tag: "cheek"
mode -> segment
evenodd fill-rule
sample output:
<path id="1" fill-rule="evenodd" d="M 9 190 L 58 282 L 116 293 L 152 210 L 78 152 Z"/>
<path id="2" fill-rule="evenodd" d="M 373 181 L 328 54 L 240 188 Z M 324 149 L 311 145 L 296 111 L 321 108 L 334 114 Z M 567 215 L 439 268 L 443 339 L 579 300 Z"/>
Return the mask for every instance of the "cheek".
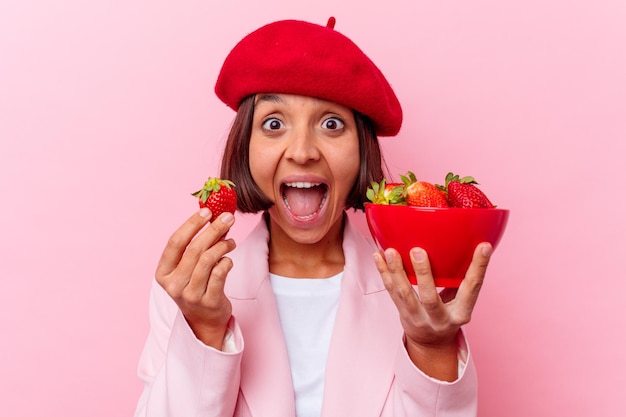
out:
<path id="1" fill-rule="evenodd" d="M 273 192 L 272 192 L 274 173 L 276 165 L 273 160 L 272 157 L 265 152 L 257 151 L 251 147 L 250 152 L 250 159 L 249 163 L 251 175 L 254 181 L 261 189 L 266 196 L 273 199 Z"/>
<path id="2" fill-rule="evenodd" d="M 335 178 L 342 183 L 341 189 L 343 193 L 346 194 L 351 190 L 359 174 L 360 168 L 359 149 L 357 148 L 343 154 L 343 157 L 339 157 L 334 161 L 334 165 L 336 168 L 334 174 Z"/>
<path id="3" fill-rule="evenodd" d="M 260 185 L 264 180 L 267 175 L 266 173 L 267 169 L 265 162 L 264 164 L 265 159 L 260 154 L 256 153 L 251 155 L 250 160 L 250 170 L 253 178 L 256 183 Z"/>
<path id="4" fill-rule="evenodd" d="M 351 190 L 358 177 L 360 168 L 360 163 L 358 159 L 354 157 L 355 161 L 345 165 L 346 169 L 342 174 L 343 178 L 350 179 L 345 183 L 346 189 L 346 194 Z"/>

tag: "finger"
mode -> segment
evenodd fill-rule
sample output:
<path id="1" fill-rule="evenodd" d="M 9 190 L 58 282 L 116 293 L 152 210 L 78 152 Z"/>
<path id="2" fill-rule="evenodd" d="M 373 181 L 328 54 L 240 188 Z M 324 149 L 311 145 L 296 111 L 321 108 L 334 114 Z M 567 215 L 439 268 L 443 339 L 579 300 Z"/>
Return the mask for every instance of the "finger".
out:
<path id="1" fill-rule="evenodd" d="M 226 254 L 234 249 L 236 245 L 233 239 L 225 239 L 217 242 L 210 248 L 205 251 L 199 259 L 194 269 L 187 287 L 190 293 L 198 294 L 203 297 L 207 290 L 213 271 L 217 265 Z"/>
<path id="2" fill-rule="evenodd" d="M 189 243 L 177 267 L 178 271 L 185 276 L 190 276 L 196 267 L 201 256 L 227 233 L 235 221 L 234 217 L 231 213 L 225 212 L 213 221 Z"/>
<path id="3" fill-rule="evenodd" d="M 428 311 L 432 312 L 439 308 L 442 303 L 442 301 L 437 290 L 428 257 L 426 252 L 423 248 L 416 247 L 411 250 L 410 254 L 413 267 L 416 274 L 418 285 L 418 293 L 422 304 Z"/>
<path id="4" fill-rule="evenodd" d="M 393 289 L 395 287 L 394 282 L 394 275 L 404 273 L 406 275 L 403 269 L 400 256 L 395 249 L 387 249 L 385 252 L 381 251 L 375 253 L 374 256 L 375 263 L 387 290 Z"/>
<path id="5" fill-rule="evenodd" d="M 459 307 L 459 312 L 466 316 L 465 320 L 469 321 L 469 318 L 478 298 L 480 290 L 483 284 L 486 272 L 493 249 L 491 244 L 487 242 L 483 242 L 477 246 L 474 252 L 472 260 L 464 279 L 462 281 L 457 294 L 457 299 Z"/>
<path id="6" fill-rule="evenodd" d="M 211 211 L 207 208 L 203 208 L 196 212 L 171 235 L 163 252 L 159 261 L 156 272 L 157 278 L 166 276 L 172 272 L 179 263 L 187 247 L 195 235 L 204 227 L 211 217 Z"/>
<path id="7" fill-rule="evenodd" d="M 387 283 L 385 282 L 390 279 L 388 276 L 389 272 L 389 268 L 385 260 L 384 255 L 382 251 L 377 251 L 379 252 L 374 253 L 373 256 L 376 267 L 383 280 L 383 283 Z"/>
<path id="8" fill-rule="evenodd" d="M 416 312 L 420 309 L 419 300 L 415 291 L 409 281 L 403 266 L 401 257 L 397 250 L 390 248 L 383 252 L 379 252 L 375 254 L 375 262 L 383 280 L 384 285 L 401 314 L 407 311 Z"/>
<path id="9" fill-rule="evenodd" d="M 224 288 L 228 273 L 232 268 L 233 264 L 231 259 L 227 257 L 222 257 L 214 267 L 212 270 L 211 274 L 205 294 L 209 299 L 219 301 L 224 297 Z"/>

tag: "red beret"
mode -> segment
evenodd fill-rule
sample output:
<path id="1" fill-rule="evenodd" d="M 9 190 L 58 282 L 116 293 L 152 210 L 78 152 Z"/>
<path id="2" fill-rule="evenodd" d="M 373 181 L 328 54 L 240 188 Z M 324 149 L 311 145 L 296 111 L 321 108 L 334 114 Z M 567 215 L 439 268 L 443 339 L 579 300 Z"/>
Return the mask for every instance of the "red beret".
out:
<path id="1" fill-rule="evenodd" d="M 234 47 L 225 60 L 217 80 L 215 91 L 218 97 L 232 109 L 236 110 L 243 99 L 251 94 L 262 93 L 280 93 L 304 95 L 324 99 L 350 107 L 372 119 L 378 136 L 394 136 L 399 132 L 402 121 L 402 110 L 396 95 L 380 70 L 349 38 L 334 30 L 335 19 L 330 17 L 327 27 L 296 20 L 277 21 L 264 26 L 246 36 Z"/>

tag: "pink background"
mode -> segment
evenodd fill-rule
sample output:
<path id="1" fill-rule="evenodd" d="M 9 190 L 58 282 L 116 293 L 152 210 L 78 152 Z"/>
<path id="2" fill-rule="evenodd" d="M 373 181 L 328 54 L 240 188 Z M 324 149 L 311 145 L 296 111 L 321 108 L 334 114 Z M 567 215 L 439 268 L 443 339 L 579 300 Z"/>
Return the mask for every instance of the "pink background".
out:
<path id="1" fill-rule="evenodd" d="M 416 171 L 424 180 L 441 181 L 448 170 L 476 177 L 494 202 L 512 212 L 508 230 L 493 259 L 482 295 L 468 330 L 480 377 L 480 416 L 621 416 L 626 382 L 624 351 L 626 327 L 624 253 L 626 199 L 624 195 L 626 140 L 626 3 L 620 1 L 525 0 L 403 1 L 324 0 L 302 6 L 290 1 L 237 2 L 141 0 L 81 1 L 5 0 L 0 5 L 0 270 L 3 278 L 0 293 L 0 416 L 131 416 L 141 386 L 134 373 L 147 330 L 147 295 L 153 271 L 167 237 L 196 207 L 189 193 L 217 171 L 219 152 L 233 114 L 213 96 L 213 83 L 225 54 L 244 34 L 273 19 L 296 18 L 324 24 L 331 14 L 337 17 L 336 29 L 350 36 L 377 62 L 398 93 L 407 115 L 399 138 L 384 140 L 385 155 L 393 172 Z M 243 237 L 256 217 L 240 216 L 234 236 Z"/>

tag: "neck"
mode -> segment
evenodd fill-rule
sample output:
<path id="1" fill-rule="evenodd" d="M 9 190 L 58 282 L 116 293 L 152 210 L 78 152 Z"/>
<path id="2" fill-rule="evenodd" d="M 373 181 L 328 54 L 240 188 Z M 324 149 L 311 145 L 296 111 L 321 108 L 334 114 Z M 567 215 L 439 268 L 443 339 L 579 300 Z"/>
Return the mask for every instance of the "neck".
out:
<path id="1" fill-rule="evenodd" d="M 269 269 L 271 273 L 283 276 L 297 278 L 326 278 L 334 276 L 343 270 L 345 262 L 342 245 L 343 241 L 344 219 L 340 218 L 331 228 L 324 238 L 314 243 L 301 243 L 293 240 L 281 230 L 279 226 L 268 220 L 268 227 L 270 231 L 269 254 Z"/>

